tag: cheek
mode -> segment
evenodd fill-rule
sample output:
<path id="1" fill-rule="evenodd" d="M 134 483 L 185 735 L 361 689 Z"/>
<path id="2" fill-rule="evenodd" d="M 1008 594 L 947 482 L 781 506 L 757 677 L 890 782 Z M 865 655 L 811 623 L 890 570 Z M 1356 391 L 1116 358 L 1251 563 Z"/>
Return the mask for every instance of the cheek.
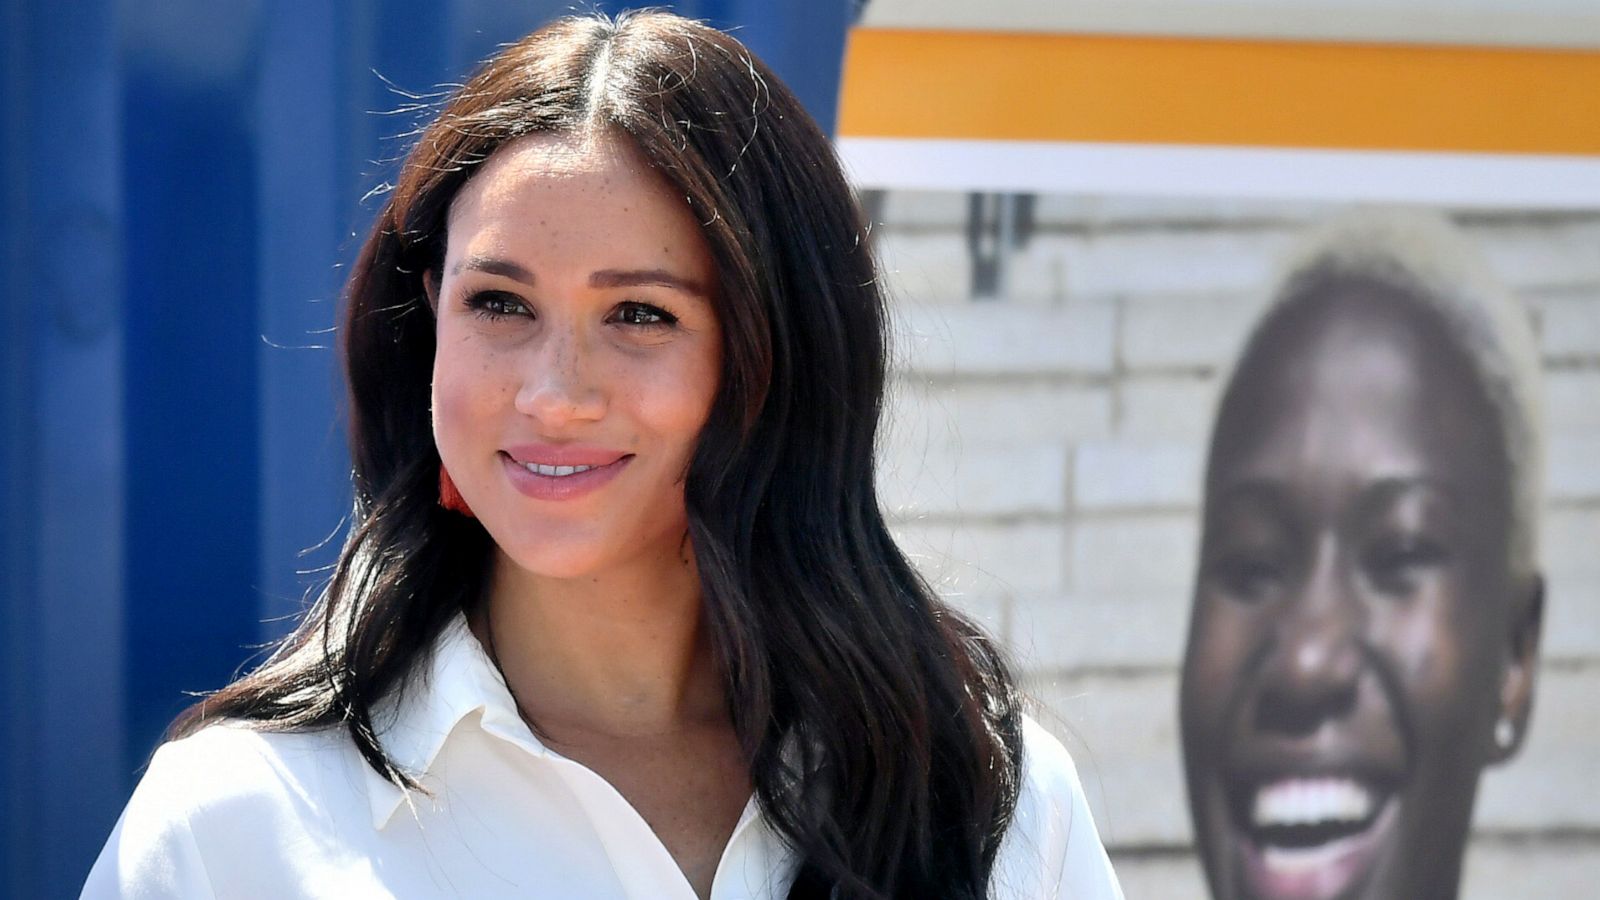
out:
<path id="1" fill-rule="evenodd" d="M 686 443 L 690 449 L 707 420 L 716 395 L 719 373 L 716 359 L 708 359 L 704 353 L 686 354 L 674 358 L 669 365 L 653 365 L 629 377 L 628 382 L 633 386 L 629 402 L 641 423 L 657 434 Z"/>
<path id="2" fill-rule="evenodd" d="M 1409 607 L 1395 609 L 1376 631 L 1387 636 L 1390 652 L 1417 714 L 1446 735 L 1471 724 L 1484 708 L 1492 706 L 1497 693 L 1497 654 L 1481 617 L 1469 608 L 1471 604 L 1488 602 L 1483 598 L 1467 598 L 1454 591 L 1440 591 L 1437 595 L 1414 598 Z"/>
<path id="3" fill-rule="evenodd" d="M 441 327 L 438 349 L 435 356 L 431 389 L 432 418 L 436 443 L 443 453 L 463 450 L 469 445 L 473 434 L 481 432 L 483 421 L 512 400 L 514 387 L 505 379 L 494 375 L 506 367 L 494 365 L 493 355 L 466 336 L 455 334 L 447 327 Z"/>
<path id="4" fill-rule="evenodd" d="M 1242 663 L 1248 651 L 1253 631 L 1246 617 L 1236 613 L 1229 601 L 1208 598 L 1203 594 L 1197 599 L 1191 639 L 1184 662 L 1182 697 L 1183 716 L 1192 734 L 1219 734 L 1226 730 L 1225 716 L 1231 695 L 1236 691 Z"/>

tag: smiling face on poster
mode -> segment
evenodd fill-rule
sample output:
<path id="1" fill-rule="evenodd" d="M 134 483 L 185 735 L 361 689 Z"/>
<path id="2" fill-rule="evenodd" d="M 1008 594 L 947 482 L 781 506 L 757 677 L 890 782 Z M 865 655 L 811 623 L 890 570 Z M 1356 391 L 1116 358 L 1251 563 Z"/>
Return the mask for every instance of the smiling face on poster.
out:
<path id="1" fill-rule="evenodd" d="M 1331 249 L 1290 281 L 1244 351 L 1218 412 L 1207 475 L 1200 560 L 1182 690 L 1184 747 L 1191 803 L 1204 866 L 1216 897 L 1297 899 L 1455 895 L 1480 771 L 1512 755 L 1528 721 L 1542 596 L 1517 479 L 1528 442 L 1505 350 L 1487 315 L 1406 269 L 1404 237 L 1385 254 L 1344 260 Z M 1358 233 L 1359 219 L 1334 240 L 1378 242 Z M 1369 227 L 1404 235 L 1392 222 L 1376 218 Z"/>

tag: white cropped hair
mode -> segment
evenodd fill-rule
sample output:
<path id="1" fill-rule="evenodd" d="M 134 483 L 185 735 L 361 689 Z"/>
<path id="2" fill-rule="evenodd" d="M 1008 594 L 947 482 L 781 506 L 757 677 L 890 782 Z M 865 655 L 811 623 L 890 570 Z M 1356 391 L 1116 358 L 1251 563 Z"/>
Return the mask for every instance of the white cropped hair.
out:
<path id="1" fill-rule="evenodd" d="M 1512 508 L 1510 559 L 1519 572 L 1531 573 L 1539 570 L 1539 525 L 1543 491 L 1544 445 L 1541 359 L 1529 312 L 1490 270 L 1482 254 L 1459 229 L 1438 214 L 1409 209 L 1359 208 L 1339 214 L 1312 230 L 1290 257 L 1275 285 L 1268 308 L 1256 326 L 1257 331 L 1283 307 L 1301 298 L 1312 283 L 1346 276 L 1392 287 L 1395 298 L 1421 303 L 1440 318 L 1472 364 L 1495 411 L 1508 463 Z"/>

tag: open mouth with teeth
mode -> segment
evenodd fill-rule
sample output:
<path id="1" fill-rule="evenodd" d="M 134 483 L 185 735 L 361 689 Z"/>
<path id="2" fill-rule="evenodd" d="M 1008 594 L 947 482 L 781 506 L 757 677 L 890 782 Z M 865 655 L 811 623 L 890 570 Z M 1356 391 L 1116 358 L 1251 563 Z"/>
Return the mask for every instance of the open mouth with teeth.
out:
<path id="1" fill-rule="evenodd" d="M 526 454 L 520 459 L 506 451 L 501 451 L 499 455 L 513 486 L 522 494 L 541 501 L 571 500 L 590 494 L 607 484 L 634 458 L 633 454 L 598 451 L 573 459 L 576 454 L 568 453 L 565 459 L 556 456 L 559 461 L 539 461 L 525 458 L 533 454 Z"/>
<path id="2" fill-rule="evenodd" d="M 585 472 L 598 467 L 590 465 L 546 465 L 534 463 L 521 463 L 521 465 L 531 473 L 542 476 L 559 477 L 564 477 Z"/>
<path id="3" fill-rule="evenodd" d="M 1280 900 L 1326 900 L 1344 895 L 1370 874 L 1393 820 L 1396 803 L 1393 787 L 1350 775 L 1286 776 L 1246 786 L 1232 793 L 1233 820 L 1240 836 L 1241 876 L 1250 896 Z"/>

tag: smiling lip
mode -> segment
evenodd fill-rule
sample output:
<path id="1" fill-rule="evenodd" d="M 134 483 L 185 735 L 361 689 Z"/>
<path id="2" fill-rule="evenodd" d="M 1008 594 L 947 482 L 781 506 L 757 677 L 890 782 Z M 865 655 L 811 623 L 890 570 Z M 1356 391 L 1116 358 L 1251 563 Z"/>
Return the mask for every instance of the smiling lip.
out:
<path id="1" fill-rule="evenodd" d="M 1345 894 L 1370 874 L 1395 820 L 1398 803 L 1394 791 L 1357 777 L 1343 775 L 1287 776 L 1254 786 L 1236 804 L 1235 826 L 1239 869 L 1248 896 L 1276 900 L 1325 900 Z"/>
<path id="2" fill-rule="evenodd" d="M 499 455 L 509 480 L 519 492 L 533 499 L 555 501 L 577 499 L 602 487 L 618 475 L 634 457 L 630 454 L 605 448 L 580 445 L 522 445 L 504 449 Z"/>

